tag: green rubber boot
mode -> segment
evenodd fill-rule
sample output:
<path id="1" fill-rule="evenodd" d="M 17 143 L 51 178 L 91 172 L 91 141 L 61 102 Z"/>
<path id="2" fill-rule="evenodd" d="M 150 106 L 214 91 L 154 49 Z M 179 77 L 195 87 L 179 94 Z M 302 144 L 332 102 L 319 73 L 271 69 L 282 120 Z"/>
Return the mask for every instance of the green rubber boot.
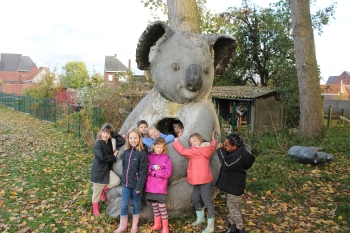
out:
<path id="1" fill-rule="evenodd" d="M 196 212 L 197 220 L 190 225 L 194 226 L 198 226 L 200 224 L 205 223 L 204 213 L 204 209 L 197 211 Z"/>
<path id="2" fill-rule="evenodd" d="M 208 218 L 207 228 L 206 229 L 201 232 L 203 233 L 210 233 L 214 232 L 214 227 L 215 219 L 213 216 L 212 218 Z"/>

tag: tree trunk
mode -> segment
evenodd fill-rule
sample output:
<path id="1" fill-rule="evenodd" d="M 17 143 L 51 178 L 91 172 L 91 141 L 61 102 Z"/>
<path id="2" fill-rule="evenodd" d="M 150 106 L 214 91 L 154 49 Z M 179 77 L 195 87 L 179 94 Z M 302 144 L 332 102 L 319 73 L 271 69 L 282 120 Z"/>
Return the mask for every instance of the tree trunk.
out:
<path id="1" fill-rule="evenodd" d="M 305 138 L 321 138 L 324 134 L 323 106 L 320 89 L 319 78 L 315 50 L 315 46 L 310 13 L 310 0 L 289 0 L 292 18 L 292 26 L 295 52 L 299 91 L 300 101 L 300 134 Z"/>
<path id="2" fill-rule="evenodd" d="M 200 18 L 196 0 L 167 0 L 168 13 L 168 17 L 170 25 L 171 28 L 182 31 L 187 31 L 196 33 L 200 34 L 200 23 L 199 18 Z"/>

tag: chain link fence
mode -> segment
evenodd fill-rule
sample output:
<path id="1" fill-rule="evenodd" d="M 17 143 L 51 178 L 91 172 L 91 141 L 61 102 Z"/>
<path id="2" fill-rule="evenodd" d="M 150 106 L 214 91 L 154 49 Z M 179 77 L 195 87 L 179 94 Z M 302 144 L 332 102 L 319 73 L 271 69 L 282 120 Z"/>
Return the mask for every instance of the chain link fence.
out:
<path id="1" fill-rule="evenodd" d="M 65 124 L 59 124 L 63 127 L 66 128 L 67 132 L 71 132 L 76 133 L 78 138 L 82 137 L 81 136 L 81 131 L 82 121 L 80 113 L 73 116 L 75 117 L 68 117 L 74 113 L 78 113 L 82 110 L 82 106 L 75 104 L 71 104 L 63 103 L 57 104 L 56 99 L 33 98 L 30 96 L 17 96 L 14 94 L 9 94 L 0 92 L 0 104 L 2 104 L 17 111 L 23 112 L 28 114 L 36 118 L 55 123 L 59 120 Z M 94 107 L 91 121 L 94 129 L 101 127 L 101 109 L 98 107 Z M 95 139 L 96 137 L 96 132 L 93 132 Z"/>

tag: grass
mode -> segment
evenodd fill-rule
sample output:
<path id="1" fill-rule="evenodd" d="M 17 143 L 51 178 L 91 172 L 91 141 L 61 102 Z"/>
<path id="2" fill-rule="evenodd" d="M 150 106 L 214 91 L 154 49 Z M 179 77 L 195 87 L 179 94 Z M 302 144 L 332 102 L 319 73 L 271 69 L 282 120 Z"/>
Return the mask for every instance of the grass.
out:
<path id="1" fill-rule="evenodd" d="M 65 133 L 51 124 L 0 106 L 0 232 L 110 232 L 117 227 L 118 221 L 105 215 L 106 205 L 101 205 L 102 216 L 94 217 L 91 212 L 91 186 L 89 179 L 91 164 L 93 157 L 93 152 L 70 134 Z M 242 213 L 246 230 L 250 232 L 349 232 L 350 216 L 350 125 L 337 124 L 327 130 L 325 138 L 318 142 L 306 141 L 287 130 L 256 135 L 248 138 L 257 159 L 253 166 L 248 172 L 246 192 L 242 199 Z M 287 151 L 292 145 L 324 146 L 327 152 L 333 154 L 335 158 L 333 162 L 314 166 L 301 164 L 285 155 Z M 220 192 L 214 200 L 216 215 L 215 225 L 217 232 L 224 230 L 228 223 L 228 212 L 224 193 Z M 195 220 L 194 213 L 183 217 L 170 219 L 170 232 L 200 232 L 204 227 L 191 227 L 190 223 Z M 141 221 L 139 232 L 150 232 L 151 222 Z"/>

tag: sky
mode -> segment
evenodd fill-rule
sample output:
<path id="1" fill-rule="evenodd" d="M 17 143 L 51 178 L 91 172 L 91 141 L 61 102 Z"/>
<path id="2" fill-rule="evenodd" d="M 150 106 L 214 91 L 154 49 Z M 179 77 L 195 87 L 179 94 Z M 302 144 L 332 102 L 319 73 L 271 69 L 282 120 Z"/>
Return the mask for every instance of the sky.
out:
<path id="1" fill-rule="evenodd" d="M 149 22 L 153 20 L 149 9 L 145 8 L 140 0 L 103 0 L 99 1 L 87 0 L 13 0 L 2 2 L 0 18 L 1 25 L 0 46 L 0 53 L 15 53 L 31 57 L 38 67 L 58 67 L 58 74 L 62 73 L 61 69 L 68 61 L 84 61 L 90 74 L 99 73 L 103 74 L 105 56 L 114 56 L 116 53 L 118 58 L 126 67 L 130 58 L 131 64 L 131 70 L 136 74 L 142 74 L 142 71 L 138 70 L 135 61 L 136 48 L 139 37 L 146 28 Z M 349 35 L 350 15 L 348 11 L 350 4 L 350 0 L 337 0 L 337 5 L 335 17 L 323 30 L 323 34 L 319 37 L 315 32 L 316 54 L 317 60 L 321 70 L 321 84 L 325 83 L 328 77 L 339 75 L 344 71 L 350 71 Z M 241 5 L 241 0 L 207 0 L 207 8 L 217 13 L 224 11 L 229 7 Z M 272 0 L 251 1 L 262 7 L 267 7 Z M 332 0 L 317 0 L 317 7 L 325 6 Z"/>

